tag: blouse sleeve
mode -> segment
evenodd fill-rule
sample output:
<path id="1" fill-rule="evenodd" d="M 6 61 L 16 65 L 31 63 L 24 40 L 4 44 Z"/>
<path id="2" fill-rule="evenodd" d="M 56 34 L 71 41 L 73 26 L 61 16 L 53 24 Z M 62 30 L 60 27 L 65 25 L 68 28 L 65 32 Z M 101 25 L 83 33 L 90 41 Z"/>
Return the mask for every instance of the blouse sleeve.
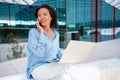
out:
<path id="1" fill-rule="evenodd" d="M 62 55 L 62 52 L 60 51 L 58 51 L 57 55 L 56 55 L 58 59 L 61 59 Z"/>
<path id="2" fill-rule="evenodd" d="M 31 30 L 29 32 L 28 42 L 27 46 L 28 52 L 28 57 L 30 54 L 34 54 L 38 56 L 39 57 L 44 57 L 45 47 L 44 34 L 40 34 L 39 39 L 35 33 L 35 31 Z"/>

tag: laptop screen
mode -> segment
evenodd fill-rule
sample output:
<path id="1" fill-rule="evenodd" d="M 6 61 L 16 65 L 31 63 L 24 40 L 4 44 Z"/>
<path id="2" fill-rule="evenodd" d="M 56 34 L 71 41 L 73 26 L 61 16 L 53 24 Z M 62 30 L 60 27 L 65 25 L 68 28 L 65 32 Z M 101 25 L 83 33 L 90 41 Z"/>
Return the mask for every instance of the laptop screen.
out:
<path id="1" fill-rule="evenodd" d="M 93 42 L 77 41 L 71 40 L 67 46 L 59 63 L 76 63 L 87 62 L 99 60 L 110 58 L 115 57 L 120 57 L 120 48 L 119 50 L 120 46 L 120 39 L 114 39 L 116 40 L 112 40 L 95 43 Z"/>

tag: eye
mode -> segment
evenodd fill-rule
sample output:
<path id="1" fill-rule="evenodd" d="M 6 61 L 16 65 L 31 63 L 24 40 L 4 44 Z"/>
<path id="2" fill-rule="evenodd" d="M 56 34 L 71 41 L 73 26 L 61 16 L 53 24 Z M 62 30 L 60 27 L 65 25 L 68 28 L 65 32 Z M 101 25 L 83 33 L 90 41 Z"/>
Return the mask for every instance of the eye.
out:
<path id="1" fill-rule="evenodd" d="M 38 16 L 39 17 L 41 17 L 40 13 Z"/>

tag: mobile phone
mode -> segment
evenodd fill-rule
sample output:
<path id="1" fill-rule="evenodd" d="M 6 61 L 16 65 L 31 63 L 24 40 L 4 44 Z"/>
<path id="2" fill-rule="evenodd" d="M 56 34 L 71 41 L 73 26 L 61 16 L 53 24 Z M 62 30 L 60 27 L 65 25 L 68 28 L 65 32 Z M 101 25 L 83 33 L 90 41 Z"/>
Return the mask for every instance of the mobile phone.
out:
<path id="1" fill-rule="evenodd" d="M 39 24 L 42 28 L 42 25 L 39 21 Z M 36 24 L 34 25 L 36 26 Z M 34 27 L 36 28 L 38 27 Z"/>
<path id="2" fill-rule="evenodd" d="M 39 21 L 39 25 L 42 26 L 42 25 Z"/>
<path id="3" fill-rule="evenodd" d="M 42 26 L 42 25 L 39 21 L 39 25 Z M 37 20 L 38 22 L 38 19 Z"/>

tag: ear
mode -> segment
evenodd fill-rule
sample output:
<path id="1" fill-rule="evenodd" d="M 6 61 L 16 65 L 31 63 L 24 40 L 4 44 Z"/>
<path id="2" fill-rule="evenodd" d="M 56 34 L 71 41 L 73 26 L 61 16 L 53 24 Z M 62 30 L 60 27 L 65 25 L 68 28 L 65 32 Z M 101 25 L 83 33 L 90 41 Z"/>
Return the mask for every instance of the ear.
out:
<path id="1" fill-rule="evenodd" d="M 51 19 L 52 21 L 52 16 Z"/>

